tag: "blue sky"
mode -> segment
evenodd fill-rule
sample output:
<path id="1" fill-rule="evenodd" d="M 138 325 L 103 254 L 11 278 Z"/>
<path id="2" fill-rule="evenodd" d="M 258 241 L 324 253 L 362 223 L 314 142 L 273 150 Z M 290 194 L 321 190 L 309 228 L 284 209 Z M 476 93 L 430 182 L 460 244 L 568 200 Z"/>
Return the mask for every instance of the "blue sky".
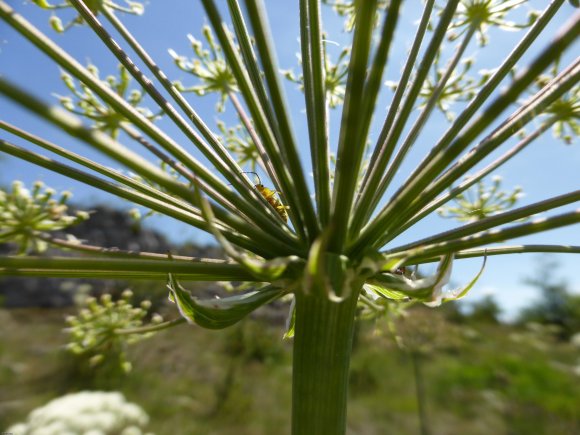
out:
<path id="1" fill-rule="evenodd" d="M 568 147 L 547 133 L 519 156 L 497 172 L 504 178 L 504 187 L 511 189 L 517 185 L 522 186 L 526 195 L 521 201 L 522 205 L 574 190 L 580 185 L 580 143 Z M 149 0 L 144 17 L 122 16 L 123 20 L 171 79 L 180 79 L 186 84 L 195 84 L 195 79 L 175 67 L 166 49 L 172 48 L 180 54 L 191 54 L 187 33 L 200 37 L 200 28 L 206 21 L 200 1 L 182 0 L 165 1 Z M 4 24 L 0 22 L 0 74 L 56 105 L 53 93 L 66 95 L 67 91 L 59 78 L 59 69 L 43 54 Z M 511 313 L 534 297 L 534 291 L 522 284 L 523 277 L 531 275 L 537 263 L 537 255 L 491 257 L 486 270 L 470 299 L 475 300 L 485 294 L 494 293 L 498 301 Z M 7 2 L 84 64 L 91 63 L 97 64 L 103 76 L 116 72 L 116 63 L 94 35 L 86 27 L 75 27 L 63 35 L 55 34 L 48 26 L 49 12 L 18 0 Z M 3 156 L 0 160 L 0 183 L 5 185 L 15 178 L 30 183 L 39 179 L 57 190 L 71 190 L 81 204 L 105 203 L 125 208 L 131 206 L 116 198 L 15 159 Z M 298 70 L 296 54 L 299 50 L 297 1 L 267 2 L 281 68 Z M 0 117 L 5 120 L 82 154 L 106 163 L 101 155 L 0 97 Z M 394 81 L 401 69 L 416 28 L 421 1 L 406 1 L 385 78 Z M 493 68 L 511 50 L 521 34 L 516 32 L 492 31 L 490 45 L 482 49 L 473 42 L 467 51 L 478 59 L 472 71 Z M 395 186 L 404 180 L 448 125 L 440 113 L 436 112 L 393 182 Z M 286 89 L 305 167 L 309 169 L 306 120 L 303 96 L 294 84 L 288 83 Z M 163 231 L 175 241 L 196 240 L 203 244 L 211 241 L 208 236 L 167 219 L 151 218 L 147 225 Z M 215 111 L 217 96 L 199 97 L 189 94 L 187 99 L 212 128 L 218 117 L 231 124 L 236 122 L 233 107 L 227 107 L 226 112 L 218 115 Z M 512 243 L 563 243 L 580 245 L 580 229 L 576 226 L 516 240 Z M 342 23 L 329 8 L 324 8 L 324 25 L 328 35 L 330 53 L 338 54 L 341 45 L 347 44 L 351 35 L 342 31 Z M 457 226 L 455 222 L 434 216 L 420 223 L 400 241 L 405 242 Z M 558 273 L 567 279 L 573 290 L 580 292 L 580 280 L 577 275 L 580 257 L 572 255 L 554 255 L 561 266 Z M 570 16 L 574 9 L 566 4 L 542 36 L 536 47 L 541 49 Z M 452 280 L 458 285 L 466 282 L 478 271 L 480 260 L 458 262 Z M 370 139 L 375 139 L 392 94 L 385 86 L 377 104 L 375 124 Z M 178 130 L 165 119 L 159 124 L 183 145 L 194 152 Z M 542 8 L 546 1 L 531 1 L 513 14 L 513 20 L 522 22 L 529 7 Z M 331 145 L 336 143 L 340 110 L 331 113 Z M 443 56 L 451 54 L 455 48 L 449 42 Z M 563 64 L 572 57 L 573 48 L 563 59 Z M 533 55 L 532 51 L 521 63 L 522 68 Z M 497 152 L 481 163 L 491 162 Z M 558 212 L 579 207 L 575 204 Z M 505 151 L 513 141 L 500 148 Z M 22 141 L 11 138 L 17 144 L 23 145 Z"/>

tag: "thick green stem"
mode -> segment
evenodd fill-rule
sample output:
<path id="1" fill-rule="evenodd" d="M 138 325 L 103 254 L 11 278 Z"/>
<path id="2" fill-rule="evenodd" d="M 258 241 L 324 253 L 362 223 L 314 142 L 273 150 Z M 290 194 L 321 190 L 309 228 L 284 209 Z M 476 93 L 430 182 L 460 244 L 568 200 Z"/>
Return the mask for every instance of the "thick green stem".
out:
<path id="1" fill-rule="evenodd" d="M 314 293 L 306 295 L 299 292 L 296 296 L 296 310 L 293 367 L 292 435 L 340 435 L 346 432 L 346 413 L 348 376 L 357 301 L 359 288 L 353 288 L 350 297 L 339 303 L 331 301 L 326 297 Z"/>

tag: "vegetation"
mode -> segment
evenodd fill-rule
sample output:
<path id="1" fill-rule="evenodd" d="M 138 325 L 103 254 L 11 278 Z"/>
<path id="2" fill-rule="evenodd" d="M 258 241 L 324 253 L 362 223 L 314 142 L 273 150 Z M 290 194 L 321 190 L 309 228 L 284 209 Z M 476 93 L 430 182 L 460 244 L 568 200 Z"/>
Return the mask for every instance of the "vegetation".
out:
<path id="1" fill-rule="evenodd" d="M 130 252 L 59 238 L 52 233 L 85 216 L 69 217 L 63 225 L 64 202 L 55 215 L 50 200 L 21 188 L 1 197 L 0 240 L 19 243 L 22 255 L 0 257 L 1 275 L 145 279 L 165 281 L 181 318 L 148 326 L 108 328 L 115 335 L 149 332 L 187 322 L 213 330 L 233 326 L 261 306 L 280 299 L 293 299 L 286 337 L 293 337 L 292 382 L 292 434 L 345 434 L 348 379 L 356 317 L 387 317 L 409 303 L 422 303 L 431 307 L 466 296 L 484 270 L 459 289 L 445 290 L 454 262 L 469 258 L 529 252 L 580 252 L 580 246 L 561 244 L 490 245 L 507 240 L 579 223 L 580 211 L 569 208 L 580 200 L 578 190 L 514 208 L 520 192 L 500 192 L 497 178 L 489 189 L 480 182 L 548 130 L 568 144 L 578 135 L 579 59 L 559 64 L 580 34 L 580 13 L 569 13 L 577 3 L 554 0 L 541 11 L 531 10 L 514 21 L 509 18 L 526 0 L 425 0 L 402 73 L 391 84 L 394 91 L 386 115 L 377 109 L 388 61 L 392 56 L 405 2 L 372 0 L 336 1 L 303 0 L 299 1 L 301 73 L 280 73 L 264 0 L 228 0 L 227 7 L 213 0 L 200 0 L 208 21 L 200 39 L 191 35 L 192 59 L 171 49 L 170 54 L 181 75 L 189 73 L 196 84 L 171 81 L 122 21 L 122 14 L 143 14 L 144 8 L 138 1 L 68 0 L 61 4 L 35 0 L 36 5 L 52 11 L 50 22 L 57 32 L 77 32 L 77 25 L 87 25 L 120 63 L 119 77 L 101 78 L 95 66 L 84 67 L 28 19 L 0 0 L 0 19 L 60 66 L 64 83 L 71 95 L 58 97 L 65 111 L 56 109 L 5 78 L 0 78 L 0 94 L 107 156 L 107 163 L 95 161 L 0 119 L 0 127 L 10 139 L 0 139 L 1 151 L 132 202 L 146 210 L 167 216 L 213 235 L 227 258 L 193 258 L 166 253 Z M 470 78 L 475 64 L 467 48 L 492 47 L 491 29 L 522 30 L 522 35 L 514 50 L 480 77 Z M 219 94 L 218 112 L 230 103 L 244 129 L 221 127 L 221 140 L 194 108 L 196 99 L 211 93 Z M 310 155 L 300 148 L 281 80 L 285 76 L 303 88 Z M 323 22 L 325 2 L 346 19 L 345 30 L 352 33 L 352 46 L 338 55 L 338 61 L 328 60 L 328 38 Z M 238 293 L 218 299 L 199 299 L 186 290 L 187 281 L 231 282 Z M 437 211 L 467 224 L 425 237 L 415 232 L 415 225 Z M 441 135 L 425 134 L 437 107 L 450 123 Z M 38 254 L 48 245 L 85 253 L 84 257 L 46 257 Z M 573 15 L 546 44 L 538 39 L 549 23 Z M 421 158 L 406 179 L 398 180 L 403 164 L 416 150 Z M 161 114 L 184 135 L 178 140 L 157 121 Z M 433 274 L 419 273 L 412 267 L 427 263 L 438 263 Z M 57 155 L 58 160 L 32 150 L 33 144 Z M 31 209 L 33 219 L 21 226 L 18 217 Z M 257 183 L 239 162 L 262 174 Z M 500 157 L 483 167 L 484 160 L 497 151 Z M 145 97 L 158 107 L 152 111 L 143 107 Z M 329 109 L 340 110 L 340 120 L 335 123 Z M 487 385 L 491 380 L 475 375 L 476 383 Z M 153 382 L 144 382 L 148 391 L 158 392 Z M 244 130 L 238 142 L 226 137 Z M 130 90 L 131 77 L 143 90 Z M 509 354 L 495 361 L 510 364 Z M 185 338 L 176 347 L 190 346 Z M 545 371 L 545 364 L 529 370 Z M 476 194 L 464 193 L 474 185 Z M 192 374 L 183 370 L 180 380 Z"/>
<path id="2" fill-rule="evenodd" d="M 147 430 L 157 435 L 191 433 L 266 435 L 289 432 L 290 420 L 287 410 L 291 403 L 291 342 L 280 340 L 285 328 L 260 318 L 246 320 L 221 334 L 200 329 L 194 333 L 186 328 L 173 328 L 131 346 L 127 353 L 133 364 L 132 373 L 113 376 L 110 369 L 102 365 L 87 371 L 83 361 L 62 350 L 68 337 L 62 332 L 64 311 L 60 310 L 0 310 L 4 331 L 0 340 L 0 428 L 24 420 L 29 411 L 64 393 L 86 390 L 119 390 L 131 401 L 141 406 L 151 418 Z M 423 352 L 424 401 L 431 433 L 485 435 L 492 429 L 500 435 L 525 432 L 573 434 L 580 428 L 580 420 L 576 411 L 580 405 L 580 387 L 574 370 L 578 365 L 578 348 L 557 339 L 552 333 L 502 324 L 475 322 L 467 316 L 461 325 L 444 320 L 441 310 L 423 310 L 419 313 L 414 308 L 398 327 L 406 336 L 426 324 L 434 324 L 445 338 Z M 413 369 L 408 351 L 397 346 L 380 320 L 378 324 L 361 322 L 352 357 L 349 396 L 348 430 L 352 433 L 396 433 L 412 435 L 419 434 L 418 405 L 415 393 Z"/>
<path id="3" fill-rule="evenodd" d="M 562 339 L 568 339 L 574 334 L 580 332 L 580 296 L 571 292 L 570 285 L 561 278 L 556 278 L 558 274 L 558 264 L 552 261 L 544 261 L 539 264 L 535 274 L 526 278 L 525 282 L 540 291 L 540 298 L 534 303 L 525 308 L 519 315 L 518 320 L 520 324 L 536 323 L 554 327 Z"/>

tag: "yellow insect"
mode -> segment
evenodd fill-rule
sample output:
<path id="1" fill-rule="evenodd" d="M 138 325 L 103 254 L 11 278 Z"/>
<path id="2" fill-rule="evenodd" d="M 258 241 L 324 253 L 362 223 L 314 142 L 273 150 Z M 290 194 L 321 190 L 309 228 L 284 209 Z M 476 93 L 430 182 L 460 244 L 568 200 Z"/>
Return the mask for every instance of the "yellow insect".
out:
<path id="1" fill-rule="evenodd" d="M 288 211 L 289 207 L 284 205 L 277 196 L 277 191 L 269 189 L 262 184 L 260 179 L 257 173 L 253 172 L 245 172 L 253 174 L 257 177 L 259 183 L 254 185 L 256 189 L 264 198 L 275 210 L 282 219 L 286 222 L 288 221 Z"/>

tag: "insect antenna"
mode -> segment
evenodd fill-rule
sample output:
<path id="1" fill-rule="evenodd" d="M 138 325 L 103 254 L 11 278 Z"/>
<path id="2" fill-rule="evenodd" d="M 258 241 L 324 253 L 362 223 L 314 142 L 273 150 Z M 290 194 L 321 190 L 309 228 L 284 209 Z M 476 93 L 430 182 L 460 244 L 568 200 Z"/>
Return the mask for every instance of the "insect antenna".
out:
<path id="1" fill-rule="evenodd" d="M 258 180 L 258 184 L 261 185 L 262 185 L 261 180 L 259 176 L 256 172 L 252 171 L 244 171 L 240 173 L 245 174 L 254 174 Z"/>

